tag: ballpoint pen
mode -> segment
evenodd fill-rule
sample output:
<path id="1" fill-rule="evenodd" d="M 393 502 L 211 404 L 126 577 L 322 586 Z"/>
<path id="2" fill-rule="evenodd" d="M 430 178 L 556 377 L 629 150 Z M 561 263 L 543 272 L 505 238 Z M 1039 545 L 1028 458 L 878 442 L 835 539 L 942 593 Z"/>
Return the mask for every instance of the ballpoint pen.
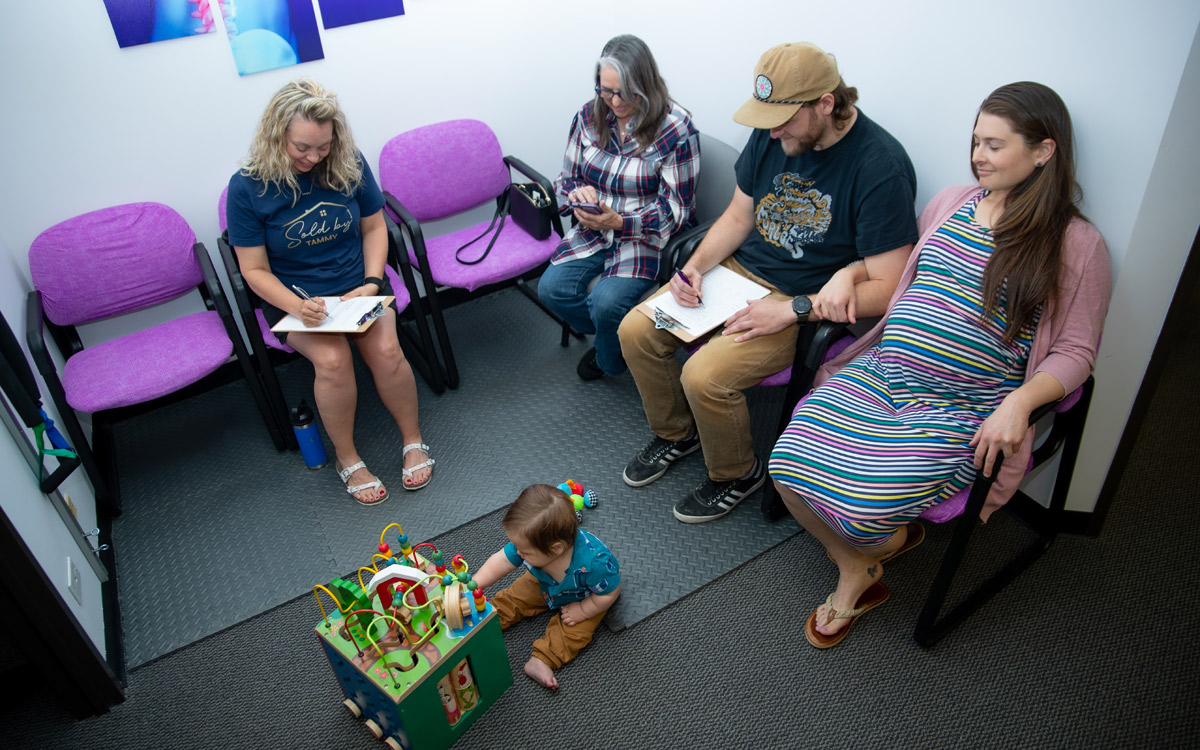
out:
<path id="1" fill-rule="evenodd" d="M 677 276 L 689 289 L 693 289 L 687 277 L 683 274 L 681 270 L 677 270 Z M 703 302 L 702 298 L 699 293 L 696 293 L 697 301 L 699 306 L 703 306 Z"/>
<path id="2" fill-rule="evenodd" d="M 297 285 L 292 285 L 293 290 L 299 294 L 304 300 L 309 301 L 314 301 L 312 297 L 304 290 Z M 328 313 L 324 311 L 321 312 L 328 318 Z"/>

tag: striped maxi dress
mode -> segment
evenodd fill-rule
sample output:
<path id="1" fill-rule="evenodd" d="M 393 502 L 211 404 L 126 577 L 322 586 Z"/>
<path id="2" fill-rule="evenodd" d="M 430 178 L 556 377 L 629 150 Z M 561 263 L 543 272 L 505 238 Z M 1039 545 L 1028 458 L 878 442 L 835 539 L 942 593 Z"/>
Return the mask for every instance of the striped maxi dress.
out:
<path id="1" fill-rule="evenodd" d="M 919 248 L 917 275 L 890 311 L 880 343 L 855 359 L 807 398 L 773 448 L 769 474 L 793 490 L 849 543 L 865 547 L 883 543 L 900 526 L 971 483 L 975 475 L 971 440 L 981 424 L 1007 394 L 1022 384 L 1036 320 L 1008 345 L 1002 342 L 1007 323 L 1002 296 L 999 312 L 981 321 L 983 272 L 994 246 L 990 231 L 974 222 L 975 207 L 988 191 L 982 191 L 969 200 Z"/>

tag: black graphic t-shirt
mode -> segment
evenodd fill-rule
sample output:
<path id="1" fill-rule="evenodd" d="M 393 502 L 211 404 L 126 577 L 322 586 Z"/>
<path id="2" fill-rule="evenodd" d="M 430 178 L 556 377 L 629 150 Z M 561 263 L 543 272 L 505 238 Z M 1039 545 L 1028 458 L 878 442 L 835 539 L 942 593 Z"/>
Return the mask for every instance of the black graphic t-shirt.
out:
<path id="1" fill-rule="evenodd" d="M 734 256 L 744 267 L 792 295 L 817 292 L 838 269 L 858 258 L 874 255 L 916 242 L 918 235 L 914 207 L 916 184 L 914 168 L 900 142 L 866 116 L 861 109 L 851 130 L 833 147 L 788 158 L 767 130 L 754 130 L 735 167 L 739 189 L 753 198 L 755 229 Z"/>
<path id="2" fill-rule="evenodd" d="M 269 187 L 262 196 L 262 183 L 237 173 L 231 179 L 228 192 L 227 211 L 229 238 L 232 245 L 246 247 L 265 246 L 272 273 L 289 288 L 294 284 L 312 295 L 340 295 L 360 285 L 365 274 L 360 221 L 362 216 L 372 216 L 384 206 L 383 194 L 364 159 L 362 179 L 352 196 L 315 186 L 309 174 L 297 174 L 302 193 L 294 205 L 291 190 L 281 192 Z"/>

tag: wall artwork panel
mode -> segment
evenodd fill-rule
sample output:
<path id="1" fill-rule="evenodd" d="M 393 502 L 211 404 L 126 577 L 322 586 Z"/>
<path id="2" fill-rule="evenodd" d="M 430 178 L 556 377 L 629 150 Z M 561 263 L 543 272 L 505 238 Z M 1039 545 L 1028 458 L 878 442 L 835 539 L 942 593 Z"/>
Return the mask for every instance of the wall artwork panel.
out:
<path id="1" fill-rule="evenodd" d="M 217 4 L 208 0 L 103 0 L 119 45 L 122 48 L 172 39 L 189 37 L 208 33 L 214 29 L 213 6 Z"/>
<path id="2" fill-rule="evenodd" d="M 403 0 L 318 0 L 321 11 L 324 28 L 328 29 L 385 18 L 404 15 Z"/>
<path id="3" fill-rule="evenodd" d="M 226 28 L 239 75 L 244 75 L 322 59 L 324 55 L 314 10 L 311 0 L 229 0 L 221 4 Z"/>

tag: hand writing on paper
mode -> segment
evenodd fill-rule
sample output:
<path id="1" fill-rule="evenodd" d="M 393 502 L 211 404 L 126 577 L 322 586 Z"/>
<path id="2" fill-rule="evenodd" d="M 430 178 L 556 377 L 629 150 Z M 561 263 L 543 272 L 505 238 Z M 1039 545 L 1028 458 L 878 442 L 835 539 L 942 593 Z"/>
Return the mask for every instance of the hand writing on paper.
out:
<path id="1" fill-rule="evenodd" d="M 701 296 L 702 275 L 694 269 L 690 269 L 685 267 L 671 276 L 669 286 L 670 292 L 676 302 L 685 307 L 695 307 L 700 304 Z M 680 274 L 686 277 L 687 283 L 681 278 Z"/>
<path id="2" fill-rule="evenodd" d="M 305 326 L 310 327 L 317 327 L 324 321 L 327 316 L 324 298 L 316 297 L 307 300 L 303 300 L 300 306 L 298 317 Z"/>

